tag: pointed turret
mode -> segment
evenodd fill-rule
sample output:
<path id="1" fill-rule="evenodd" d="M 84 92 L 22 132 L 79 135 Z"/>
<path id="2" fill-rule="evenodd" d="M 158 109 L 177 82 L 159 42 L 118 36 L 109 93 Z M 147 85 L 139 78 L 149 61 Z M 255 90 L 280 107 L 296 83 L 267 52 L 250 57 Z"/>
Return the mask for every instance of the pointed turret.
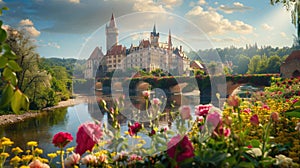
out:
<path id="1" fill-rule="evenodd" d="M 154 33 L 156 34 L 156 25 L 154 23 L 153 32 Z"/>
<path id="2" fill-rule="evenodd" d="M 109 25 L 109 27 L 113 28 L 117 26 L 116 25 L 115 19 L 113 14 L 112 12 L 111 19 Z"/>
<path id="3" fill-rule="evenodd" d="M 159 33 L 156 32 L 156 26 L 154 23 L 153 30 L 150 34 L 150 36 L 151 46 L 155 47 L 159 47 Z"/>
<path id="4" fill-rule="evenodd" d="M 172 49 L 172 45 L 171 34 L 171 30 L 169 29 L 168 43 L 168 50 L 171 50 Z"/>
<path id="5" fill-rule="evenodd" d="M 108 51 L 113 46 L 118 44 L 118 28 L 117 28 L 114 16 L 114 14 L 112 13 L 110 21 L 108 26 L 106 26 L 106 50 Z"/>

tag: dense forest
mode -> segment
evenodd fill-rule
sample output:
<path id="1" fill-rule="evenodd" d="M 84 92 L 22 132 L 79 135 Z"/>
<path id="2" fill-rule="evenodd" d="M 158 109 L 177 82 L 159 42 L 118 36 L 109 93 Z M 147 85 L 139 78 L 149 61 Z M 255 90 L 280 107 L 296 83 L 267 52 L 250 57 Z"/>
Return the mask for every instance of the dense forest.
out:
<path id="1" fill-rule="evenodd" d="M 207 64 L 209 64 L 205 66 L 211 66 L 215 65 L 218 61 L 222 60 L 223 67 L 226 73 L 235 74 L 244 74 L 248 73 L 251 74 L 274 73 L 279 73 L 281 64 L 292 51 L 300 48 L 296 47 L 289 47 L 277 48 L 279 47 L 274 48 L 270 46 L 264 46 L 258 47 L 256 43 L 253 45 L 247 45 L 243 47 L 238 48 L 233 46 L 226 48 L 221 49 L 221 48 L 214 49 L 200 50 L 196 52 L 190 52 L 186 54 L 193 60 L 198 60 Z"/>

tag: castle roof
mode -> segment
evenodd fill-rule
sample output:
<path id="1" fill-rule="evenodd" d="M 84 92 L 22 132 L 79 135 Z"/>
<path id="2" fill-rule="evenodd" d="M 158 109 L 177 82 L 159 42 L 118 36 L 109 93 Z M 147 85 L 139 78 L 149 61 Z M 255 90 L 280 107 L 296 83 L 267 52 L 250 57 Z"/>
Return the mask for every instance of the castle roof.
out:
<path id="1" fill-rule="evenodd" d="M 104 56 L 103 52 L 102 51 L 102 47 L 101 49 L 98 47 L 96 47 L 93 51 L 89 58 L 87 59 L 90 60 L 94 60 L 99 59 Z"/>
<path id="2" fill-rule="evenodd" d="M 150 41 L 148 40 L 144 40 L 144 39 L 140 42 L 139 46 L 141 47 L 142 46 L 144 48 L 149 48 L 150 46 Z"/>
<path id="3" fill-rule="evenodd" d="M 106 55 L 113 55 L 122 54 L 126 54 L 126 47 L 121 45 L 115 45 L 113 46 L 108 50 Z"/>
<path id="4" fill-rule="evenodd" d="M 116 27 L 116 24 L 115 19 L 113 13 L 112 14 L 111 19 L 109 25 L 109 27 Z"/>

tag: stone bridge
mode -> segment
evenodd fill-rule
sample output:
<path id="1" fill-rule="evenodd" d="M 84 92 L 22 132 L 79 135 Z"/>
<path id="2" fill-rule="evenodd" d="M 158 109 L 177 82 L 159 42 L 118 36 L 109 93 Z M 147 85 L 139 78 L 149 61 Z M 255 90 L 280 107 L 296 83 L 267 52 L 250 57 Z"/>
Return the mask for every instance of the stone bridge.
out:
<path id="1" fill-rule="evenodd" d="M 214 103 L 212 104 L 217 105 L 220 103 L 216 97 L 216 93 L 220 94 L 221 98 L 225 98 L 232 94 L 233 91 L 240 86 L 248 84 L 257 87 L 261 87 L 270 86 L 272 77 L 279 77 L 279 74 L 256 74 L 254 75 L 235 75 L 223 77 L 225 79 L 223 80 L 218 80 L 222 77 L 196 76 L 198 77 L 138 77 L 140 78 L 114 79 L 112 80 L 107 78 L 105 79 L 98 79 L 97 85 L 102 87 L 102 89 L 106 88 L 110 90 L 112 87 L 114 91 L 115 90 L 122 90 L 127 89 L 140 92 L 144 90 L 158 88 L 164 90 L 166 94 L 174 94 L 191 92 L 196 90 L 200 91 L 200 104 Z M 222 82 L 215 82 L 218 81 L 226 81 L 226 83 Z"/>

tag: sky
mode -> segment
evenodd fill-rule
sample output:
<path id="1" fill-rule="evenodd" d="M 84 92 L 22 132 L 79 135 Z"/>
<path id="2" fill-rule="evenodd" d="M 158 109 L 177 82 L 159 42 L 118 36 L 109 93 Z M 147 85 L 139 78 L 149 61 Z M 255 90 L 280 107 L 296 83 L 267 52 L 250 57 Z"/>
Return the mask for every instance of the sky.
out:
<path id="1" fill-rule="evenodd" d="M 258 46 L 269 46 L 278 47 L 291 46 L 293 42 L 293 35 L 296 34 L 296 28 L 291 22 L 290 12 L 286 11 L 282 4 L 278 4 L 274 6 L 270 5 L 269 0 L 0 0 L 0 6 L 6 6 L 11 9 L 4 12 L 1 18 L 5 24 L 15 28 L 26 30 L 35 40 L 37 47 L 37 51 L 41 57 L 75 58 L 80 59 L 87 59 L 96 46 L 102 47 L 103 52 L 106 53 L 105 38 L 105 26 L 109 21 L 113 12 L 119 31 L 119 43 L 128 47 L 132 44 L 137 45 L 141 39 L 149 39 L 149 34 L 155 23 L 157 31 L 160 33 L 160 41 L 167 41 L 167 37 L 170 30 L 172 36 L 173 44 L 176 46 L 182 45 L 185 51 L 213 48 L 221 48 L 233 46 L 240 47 L 244 47 L 248 44 L 253 44 L 257 43 Z"/>

